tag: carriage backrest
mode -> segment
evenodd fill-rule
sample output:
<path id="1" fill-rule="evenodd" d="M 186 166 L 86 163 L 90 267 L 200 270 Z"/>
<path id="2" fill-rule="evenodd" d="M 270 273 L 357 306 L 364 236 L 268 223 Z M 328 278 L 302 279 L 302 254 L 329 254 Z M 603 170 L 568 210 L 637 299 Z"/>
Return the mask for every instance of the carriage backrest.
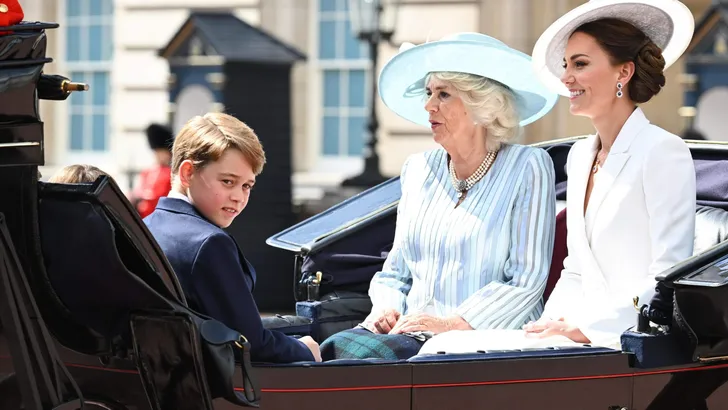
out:
<path id="1" fill-rule="evenodd" d="M 129 323 L 129 315 L 137 311 L 161 309 L 168 310 L 172 304 L 182 302 L 175 294 L 175 286 L 169 286 L 168 282 L 176 283 L 176 278 L 164 259 L 163 264 L 151 257 L 156 255 L 156 242 L 145 241 L 145 236 L 135 231 L 123 203 L 126 202 L 113 180 L 107 177 L 101 177 L 93 184 L 41 184 L 39 191 L 39 218 L 41 249 L 48 282 L 64 307 L 73 315 L 74 319 L 108 339 L 124 335 Z M 142 222 L 140 226 L 136 226 L 136 231 L 145 230 Z M 160 272 L 168 277 L 166 282 Z"/>

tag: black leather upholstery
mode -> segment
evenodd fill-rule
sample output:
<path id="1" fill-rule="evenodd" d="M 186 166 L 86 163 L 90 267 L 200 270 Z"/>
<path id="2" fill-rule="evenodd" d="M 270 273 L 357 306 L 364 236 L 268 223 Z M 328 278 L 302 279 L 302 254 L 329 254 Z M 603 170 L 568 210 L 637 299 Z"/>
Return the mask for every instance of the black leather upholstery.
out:
<path id="1" fill-rule="evenodd" d="M 694 250 L 693 254 L 696 255 L 728 239 L 728 211 L 717 208 L 705 206 L 698 206 L 696 212 L 695 238 L 694 245 Z"/>

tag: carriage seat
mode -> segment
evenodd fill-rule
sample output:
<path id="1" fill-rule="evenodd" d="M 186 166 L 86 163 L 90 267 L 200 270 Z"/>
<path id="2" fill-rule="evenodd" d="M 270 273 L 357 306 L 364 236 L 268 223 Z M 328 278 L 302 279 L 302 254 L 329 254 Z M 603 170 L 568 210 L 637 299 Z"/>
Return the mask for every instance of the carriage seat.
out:
<path id="1" fill-rule="evenodd" d="M 46 277 L 56 294 L 60 305 L 72 314 L 73 319 L 109 340 L 115 350 L 104 355 L 134 360 L 147 392 L 158 392 L 159 397 L 150 397 L 154 410 L 165 408 L 182 408 L 181 403 L 189 404 L 186 408 L 211 409 L 210 398 L 223 397 L 237 404 L 244 404 L 241 400 L 225 394 L 234 390 L 219 373 L 235 368 L 233 344 L 238 342 L 240 335 L 217 321 L 194 312 L 186 306 L 176 276 L 148 230 L 112 179 L 103 175 L 92 184 L 40 184 L 38 213 L 42 254 Z M 221 363 L 223 352 L 212 361 L 205 349 L 208 344 L 219 352 L 230 350 L 229 362 Z M 241 352 L 243 377 L 249 377 L 249 356 Z M 177 374 L 173 381 L 168 374 Z M 207 375 L 207 383 L 200 378 Z M 67 347 L 76 351 L 74 344 Z"/>

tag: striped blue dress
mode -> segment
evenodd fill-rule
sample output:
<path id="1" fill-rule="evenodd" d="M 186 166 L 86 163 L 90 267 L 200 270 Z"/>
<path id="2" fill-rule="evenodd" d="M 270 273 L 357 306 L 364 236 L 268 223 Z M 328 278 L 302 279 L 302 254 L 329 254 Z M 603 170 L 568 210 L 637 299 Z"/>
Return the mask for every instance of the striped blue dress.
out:
<path id="1" fill-rule="evenodd" d="M 543 149 L 504 143 L 491 169 L 468 193 L 462 204 L 455 208 L 458 198 L 449 176 L 446 151 L 439 149 L 413 155 L 406 160 L 401 173 L 402 195 L 399 205 L 394 243 L 381 271 L 374 276 L 368 291 L 374 306 L 368 320 L 375 320 L 384 309 L 393 308 L 405 314 L 426 313 L 441 317 L 459 315 L 475 329 L 515 329 L 530 320 L 538 320 L 543 310 L 542 295 L 547 281 L 553 248 L 555 216 L 554 172 L 552 160 Z"/>

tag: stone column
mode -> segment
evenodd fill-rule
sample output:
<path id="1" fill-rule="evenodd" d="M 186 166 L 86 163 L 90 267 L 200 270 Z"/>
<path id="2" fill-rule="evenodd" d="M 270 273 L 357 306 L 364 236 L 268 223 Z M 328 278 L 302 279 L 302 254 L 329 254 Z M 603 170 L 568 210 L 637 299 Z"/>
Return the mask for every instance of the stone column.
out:
<path id="1" fill-rule="evenodd" d="M 55 130 L 59 127 L 69 127 L 68 121 L 58 121 L 56 107 L 60 104 L 69 104 L 67 100 L 63 102 L 41 100 L 39 104 L 40 116 L 44 124 L 44 148 L 45 164 L 52 166 L 57 164 L 61 161 L 59 157 L 63 150 L 64 141 L 57 138 Z M 48 22 L 58 22 L 58 14 L 63 11 L 58 8 L 58 0 L 35 0 L 21 3 L 25 14 L 25 20 L 32 21 L 36 20 Z M 47 30 L 47 42 L 46 55 L 54 59 L 54 62 L 45 65 L 44 72 L 51 74 L 69 75 L 59 71 L 57 62 L 65 56 L 59 55 L 60 32 L 62 28 Z"/>

